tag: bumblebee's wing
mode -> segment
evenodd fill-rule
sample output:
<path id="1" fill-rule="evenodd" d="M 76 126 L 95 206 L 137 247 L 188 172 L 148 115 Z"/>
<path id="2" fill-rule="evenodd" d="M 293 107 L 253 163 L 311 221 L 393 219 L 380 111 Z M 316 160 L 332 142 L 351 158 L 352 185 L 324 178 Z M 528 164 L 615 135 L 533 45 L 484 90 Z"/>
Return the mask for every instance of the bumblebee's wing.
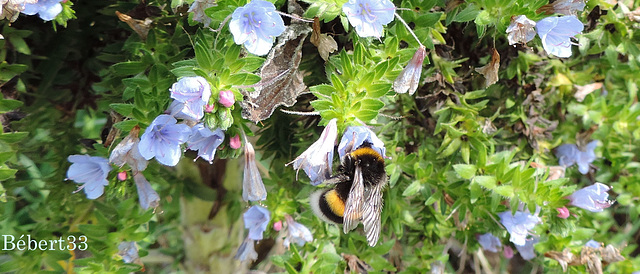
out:
<path id="1" fill-rule="evenodd" d="M 381 213 L 383 204 L 382 195 L 382 190 L 385 184 L 379 183 L 372 186 L 365 192 L 363 208 L 362 209 L 362 220 L 367 240 L 370 246 L 375 246 L 378 242 L 381 226 Z"/>
<path id="2" fill-rule="evenodd" d="M 345 205 L 345 210 L 343 216 L 343 229 L 344 233 L 347 233 L 355 228 L 358 224 L 362 215 L 362 210 L 361 212 L 363 198 L 364 194 L 364 187 L 361 169 L 359 166 L 356 166 L 354 174 L 353 179 L 352 185 Z"/>

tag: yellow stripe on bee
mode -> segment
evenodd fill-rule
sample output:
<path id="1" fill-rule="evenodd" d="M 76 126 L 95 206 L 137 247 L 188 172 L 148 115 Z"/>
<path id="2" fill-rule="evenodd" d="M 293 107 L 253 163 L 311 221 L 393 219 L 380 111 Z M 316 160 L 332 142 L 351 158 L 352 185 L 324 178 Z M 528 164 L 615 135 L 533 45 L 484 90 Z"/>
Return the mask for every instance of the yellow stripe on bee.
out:
<path id="1" fill-rule="evenodd" d="M 325 198 L 328 205 L 332 212 L 338 216 L 342 217 L 344 215 L 345 205 L 345 201 L 341 200 L 336 191 L 332 189 L 325 194 Z"/>
<path id="2" fill-rule="evenodd" d="M 372 148 L 368 147 L 361 147 L 361 148 L 354 150 L 356 151 L 351 152 L 352 157 L 356 158 L 364 156 L 372 156 L 376 158 L 376 160 L 384 162 L 384 160 L 382 156 L 377 151 Z"/>

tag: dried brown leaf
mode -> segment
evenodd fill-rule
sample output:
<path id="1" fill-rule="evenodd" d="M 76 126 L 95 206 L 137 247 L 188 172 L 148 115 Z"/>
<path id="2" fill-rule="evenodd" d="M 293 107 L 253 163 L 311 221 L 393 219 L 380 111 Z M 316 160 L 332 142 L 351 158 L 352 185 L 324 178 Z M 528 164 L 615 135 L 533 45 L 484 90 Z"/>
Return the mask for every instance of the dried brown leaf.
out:
<path id="1" fill-rule="evenodd" d="M 310 38 L 310 42 L 317 47 L 320 55 L 323 60 L 327 61 L 330 54 L 331 53 L 335 52 L 338 48 L 336 41 L 330 36 L 321 33 L 320 27 L 320 23 L 318 17 L 314 17 L 313 30 Z"/>
<path id="2" fill-rule="evenodd" d="M 499 78 L 498 76 L 498 72 L 500 64 L 500 56 L 494 47 L 492 54 L 490 62 L 486 65 L 482 67 L 474 69 L 479 73 L 485 77 L 485 88 L 497 82 Z"/>
<path id="3" fill-rule="evenodd" d="M 154 21 L 150 18 L 146 18 L 143 20 L 135 19 L 130 16 L 126 14 L 124 14 L 118 11 L 115 12 L 117 16 L 121 21 L 126 23 L 139 35 L 142 40 L 146 40 L 151 24 Z"/>
<path id="4" fill-rule="evenodd" d="M 599 82 L 598 82 L 586 85 L 582 86 L 576 85 L 573 86 L 577 89 L 574 95 L 574 96 L 578 102 L 582 102 L 587 95 L 603 87 L 603 83 Z"/>
<path id="5" fill-rule="evenodd" d="M 568 271 L 567 270 L 568 265 L 576 259 L 575 255 L 573 254 L 569 248 L 565 248 L 562 252 L 552 251 L 545 253 L 544 256 L 555 260 L 560 264 L 564 272 Z"/>
<path id="6" fill-rule="evenodd" d="M 341 255 L 345 261 L 346 261 L 349 268 L 349 272 L 345 268 L 345 274 L 352 273 L 362 273 L 366 274 L 371 268 L 368 264 L 361 260 L 355 255 L 342 253 Z"/>

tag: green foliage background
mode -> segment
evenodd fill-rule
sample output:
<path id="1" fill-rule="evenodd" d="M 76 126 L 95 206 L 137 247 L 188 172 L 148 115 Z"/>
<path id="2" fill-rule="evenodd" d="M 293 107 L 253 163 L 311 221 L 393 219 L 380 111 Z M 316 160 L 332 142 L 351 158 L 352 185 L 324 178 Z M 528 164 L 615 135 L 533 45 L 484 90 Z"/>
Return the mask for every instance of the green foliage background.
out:
<path id="1" fill-rule="evenodd" d="M 265 58 L 248 55 L 233 40 L 227 26 L 217 33 L 188 18 L 188 1 L 136 1 L 67 1 L 55 23 L 46 23 L 34 16 L 21 16 L 15 23 L 0 22 L 3 38 L 0 42 L 0 78 L 4 99 L 0 101 L 4 130 L 0 137 L 0 231 L 5 235 L 27 235 L 39 239 L 86 235 L 89 248 L 85 251 L 0 251 L 0 271 L 113 272 L 240 271 L 248 267 L 266 271 L 300 273 L 335 273 L 349 269 L 341 254 L 353 254 L 377 272 L 423 273 L 438 268 L 447 272 L 476 270 L 488 261 L 496 271 L 562 271 L 558 263 L 542 254 L 569 248 L 576 255 L 590 238 L 617 247 L 626 260 L 606 266 L 605 273 L 627 273 L 640 270 L 638 255 L 640 176 L 640 107 L 637 102 L 640 79 L 640 24 L 626 15 L 640 4 L 629 1 L 590 0 L 578 17 L 586 26 L 570 59 L 546 56 L 537 37 L 526 46 L 508 46 L 505 32 L 511 17 L 523 14 L 536 21 L 548 16 L 536 12 L 547 0 L 393 1 L 428 51 L 421 86 L 415 95 L 395 94 L 390 86 L 419 45 L 397 19 L 385 27 L 385 36 L 379 40 L 359 38 L 350 28 L 340 8 L 345 0 L 304 0 L 305 18 L 320 17 L 324 31 L 333 35 L 340 48 L 324 63 L 311 43 L 305 43 L 301 67 L 310 93 L 302 95 L 290 110 L 319 112 L 320 116 L 297 116 L 275 111 L 272 117 L 255 125 L 241 118 L 241 108 L 215 111 L 204 119 L 209 126 L 227 128 L 227 138 L 244 131 L 253 138 L 269 195 L 263 203 L 273 214 L 265 240 L 258 243 L 259 260 L 250 266 L 231 259 L 243 238 L 241 214 L 250 205 L 241 201 L 241 151 L 224 146 L 213 166 L 197 160 L 189 153 L 175 169 L 152 163 L 144 173 L 161 197 L 159 209 L 144 211 L 139 207 L 133 180 L 118 181 L 113 171 L 103 197 L 90 201 L 81 193 L 73 193 L 77 185 L 65 179 L 69 154 L 86 154 L 108 157 L 111 148 L 102 145 L 110 127 L 111 111 L 126 118 L 112 126 L 124 135 L 137 125 L 143 129 L 169 106 L 169 88 L 180 76 L 205 76 L 215 90 L 231 89 L 242 99 L 238 86 L 249 86 L 261 80 L 256 74 Z M 358 231 L 344 235 L 338 227 L 326 224 L 314 216 L 308 205 L 308 195 L 315 190 L 306 177 L 285 166 L 318 138 L 324 124 L 337 117 L 340 131 L 360 120 L 371 126 L 387 147 L 389 186 L 384 193 L 381 242 L 371 249 Z M 516 209 L 521 202 L 533 213 L 539 206 L 542 221 L 533 232 L 541 237 L 531 262 L 481 251 L 475 235 L 491 232 L 508 245 L 509 236 L 496 213 Z M 576 143 L 578 134 L 594 129 L 590 139 L 600 140 L 591 174 L 581 175 L 575 167 L 568 168 L 564 178 L 548 181 L 548 171 L 529 164 L 558 165 L 551 150 L 559 144 Z M 558 219 L 556 208 L 567 205 L 566 195 L 597 181 L 611 186 L 615 205 L 599 214 L 572 207 L 569 219 Z M 283 220 L 286 213 L 312 230 L 314 241 L 303 246 L 281 247 L 282 235 L 272 229 L 272 223 Z M 145 41 L 116 17 L 115 11 L 126 12 L 141 7 L 136 14 L 154 19 Z M 485 89 L 484 78 L 473 69 L 489 63 L 493 47 L 501 54 L 499 81 Z M 233 10 L 247 1 L 224 0 L 206 11 L 216 29 Z M 143 265 L 123 263 L 116 248 L 121 241 L 137 241 Z M 573 97 L 578 87 L 600 81 L 605 85 L 579 102 Z M 570 272 L 586 272 L 585 266 L 571 266 Z M 276 1 L 277 7 L 286 7 L 285 1 Z"/>

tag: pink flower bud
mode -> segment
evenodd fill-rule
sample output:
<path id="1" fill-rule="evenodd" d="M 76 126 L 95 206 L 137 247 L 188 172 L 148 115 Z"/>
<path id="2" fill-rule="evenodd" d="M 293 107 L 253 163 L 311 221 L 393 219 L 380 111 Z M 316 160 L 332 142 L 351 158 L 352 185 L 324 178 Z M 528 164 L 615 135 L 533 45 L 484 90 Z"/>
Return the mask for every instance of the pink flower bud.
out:
<path id="1" fill-rule="evenodd" d="M 117 175 L 118 180 L 123 181 L 125 181 L 127 179 L 127 175 L 126 171 L 122 171 L 123 172 L 119 172 Z"/>
<path id="2" fill-rule="evenodd" d="M 503 249 L 503 254 L 507 259 L 511 259 L 514 255 L 513 249 L 509 246 L 505 246 Z"/>
<path id="3" fill-rule="evenodd" d="M 240 135 L 235 135 L 234 137 L 230 138 L 230 147 L 233 149 L 237 149 L 241 147 L 241 142 L 239 136 Z"/>
<path id="4" fill-rule="evenodd" d="M 280 231 L 282 228 L 282 221 L 277 221 L 279 222 L 275 222 L 273 225 L 273 229 L 276 231 Z"/>
<path id="5" fill-rule="evenodd" d="M 228 108 L 234 105 L 235 101 L 235 97 L 232 91 L 228 90 L 221 90 L 219 96 L 219 103 Z"/>
<path id="6" fill-rule="evenodd" d="M 559 212 L 557 216 L 560 218 L 565 219 L 566 219 L 570 216 L 569 211 L 566 207 L 561 207 L 563 208 L 557 208 L 555 209 Z"/>
<path id="7" fill-rule="evenodd" d="M 205 107 L 204 111 L 207 113 L 209 113 L 213 112 L 214 108 L 214 105 L 210 105 L 209 104 L 205 105 Z"/>

